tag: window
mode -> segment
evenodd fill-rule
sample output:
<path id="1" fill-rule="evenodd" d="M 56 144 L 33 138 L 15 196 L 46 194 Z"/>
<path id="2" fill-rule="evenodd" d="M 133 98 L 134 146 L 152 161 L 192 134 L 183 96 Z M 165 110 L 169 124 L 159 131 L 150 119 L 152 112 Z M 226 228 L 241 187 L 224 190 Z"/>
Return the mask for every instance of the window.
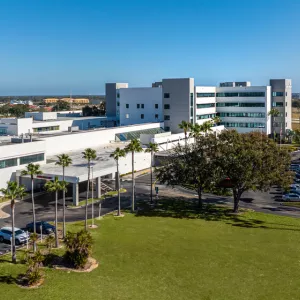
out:
<path id="1" fill-rule="evenodd" d="M 118 92 L 117 94 L 117 98 L 120 98 L 120 94 Z"/>
<path id="2" fill-rule="evenodd" d="M 170 94 L 168 93 L 164 93 L 164 98 L 170 98 Z"/>
<path id="3" fill-rule="evenodd" d="M 164 109 L 170 109 L 170 104 L 164 104 Z"/>
<path id="4" fill-rule="evenodd" d="M 193 118 L 194 110 L 192 106 L 190 109 L 190 118 L 192 119 Z"/>
<path id="5" fill-rule="evenodd" d="M 272 92 L 272 96 L 275 97 L 283 97 L 284 96 L 284 92 Z"/>
<path id="6" fill-rule="evenodd" d="M 197 120 L 199 120 L 213 118 L 217 115 L 215 114 L 205 114 L 203 115 L 199 115 L 195 116 L 197 117 Z"/>
<path id="7" fill-rule="evenodd" d="M 124 116 L 128 119 L 129 118 L 129 114 L 127 114 Z"/>
<path id="8" fill-rule="evenodd" d="M 137 109 L 141 108 L 140 107 L 140 104 L 137 104 Z"/>
<path id="9" fill-rule="evenodd" d="M 194 103 L 194 94 L 192 93 L 190 93 L 190 106 L 193 107 Z"/>
<path id="10" fill-rule="evenodd" d="M 166 126 L 164 128 L 166 132 L 169 132 L 170 131 L 170 127 Z"/>
<path id="11" fill-rule="evenodd" d="M 164 118 L 165 122 L 166 121 L 170 120 L 170 116 L 169 115 L 165 115 Z"/>
<path id="12" fill-rule="evenodd" d="M 40 132 L 53 131 L 58 130 L 61 128 L 58 126 L 50 126 L 48 127 L 43 127 L 33 128 L 33 132 Z"/>
<path id="13" fill-rule="evenodd" d="M 7 128 L 0 128 L 0 135 L 6 135 L 7 133 Z"/>
<path id="14" fill-rule="evenodd" d="M 155 119 L 158 119 L 158 114 L 155 114 Z"/>
<path id="15" fill-rule="evenodd" d="M 251 113 L 241 112 L 233 113 L 229 112 L 227 113 L 221 112 L 220 115 L 220 117 L 238 117 L 255 118 L 265 118 L 265 113 Z"/>
<path id="16" fill-rule="evenodd" d="M 239 95 L 239 97 L 265 97 L 265 92 L 240 92 Z"/>
<path id="17" fill-rule="evenodd" d="M 265 123 L 237 123 L 225 122 L 221 122 L 221 125 L 224 125 L 226 127 L 230 127 L 247 128 L 265 128 Z"/>
<path id="18" fill-rule="evenodd" d="M 0 160 L 0 169 L 5 168 L 11 167 L 13 166 L 17 166 L 17 158 L 13 158 L 13 159 Z"/>
<path id="19" fill-rule="evenodd" d="M 283 102 L 273 102 L 273 107 L 283 107 Z"/>
<path id="20" fill-rule="evenodd" d="M 117 106 L 120 106 L 120 102 L 117 102 Z"/>
<path id="21" fill-rule="evenodd" d="M 216 107 L 265 107 L 265 103 L 251 103 L 245 102 L 247 103 L 235 102 L 224 102 L 222 103 L 217 103 Z"/>
<path id="22" fill-rule="evenodd" d="M 158 104 L 155 104 L 155 109 L 158 109 Z"/>
<path id="23" fill-rule="evenodd" d="M 217 95 L 214 93 L 198 93 L 196 94 L 197 98 L 206 97 L 214 97 Z"/>
<path id="24" fill-rule="evenodd" d="M 206 104 L 197 104 L 197 109 L 206 108 L 208 108 L 215 107 L 215 103 L 208 103 Z"/>
<path id="25" fill-rule="evenodd" d="M 144 119 L 144 114 L 141 114 L 141 119 Z"/>
<path id="26" fill-rule="evenodd" d="M 129 104 L 126 104 L 126 108 L 129 108 Z"/>
<path id="27" fill-rule="evenodd" d="M 217 93 L 217 97 L 238 97 L 239 95 L 239 93 Z"/>
<path id="28" fill-rule="evenodd" d="M 141 104 L 141 108 L 144 109 L 144 104 Z"/>
<path id="29" fill-rule="evenodd" d="M 31 163 L 41 161 L 45 160 L 44 159 L 44 153 L 39 154 L 26 156 L 20 158 L 20 165 L 28 164 Z"/>
<path id="30" fill-rule="evenodd" d="M 286 112 L 286 116 L 287 118 L 287 114 Z"/>
<path id="31" fill-rule="evenodd" d="M 286 107 L 288 105 L 287 101 L 286 103 Z"/>

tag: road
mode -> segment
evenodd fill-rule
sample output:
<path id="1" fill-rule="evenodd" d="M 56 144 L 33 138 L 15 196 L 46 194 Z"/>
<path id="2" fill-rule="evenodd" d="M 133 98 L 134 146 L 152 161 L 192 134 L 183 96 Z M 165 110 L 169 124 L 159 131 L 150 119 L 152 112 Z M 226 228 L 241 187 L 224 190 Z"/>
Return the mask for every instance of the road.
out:
<path id="1" fill-rule="evenodd" d="M 295 217 L 300 217 L 300 209 L 280 205 L 281 193 L 279 189 L 273 188 L 268 192 L 248 192 L 243 195 L 240 206 L 262 212 Z M 40 196 L 36 197 L 35 201 L 36 205 L 36 220 L 54 221 L 55 198 L 53 194 L 45 194 Z M 32 213 L 31 198 L 20 202 L 16 204 L 15 212 L 16 220 L 16 226 L 22 228 L 28 223 L 32 221 Z M 189 198 L 197 198 L 196 192 L 177 187 L 173 188 L 162 185 L 158 185 L 159 189 L 159 196 L 170 197 L 174 197 L 179 196 Z M 146 199 L 150 193 L 150 175 L 140 175 L 136 180 L 136 199 Z M 66 222 L 84 220 L 85 214 L 85 207 L 73 209 L 66 209 Z M 204 194 L 203 199 L 205 203 L 224 204 L 228 204 L 233 205 L 233 198 L 227 197 Z M 117 197 L 112 197 L 102 201 L 102 206 L 101 215 L 117 209 Z M 123 181 L 121 186 L 127 189 L 126 193 L 122 194 L 122 208 L 130 206 L 131 194 L 131 180 Z M 62 223 L 62 200 L 60 197 L 58 208 L 58 221 Z M 7 226 L 11 226 L 11 221 L 9 217 L 5 219 L 0 219 L 0 227 Z M 1 243 L 0 246 L 0 252 L 10 249 L 10 245 Z M 88 215 L 91 219 L 92 211 L 92 206 L 88 205 Z M 67 196 L 66 201 L 67 205 L 71 204 L 72 198 Z M 6 206 L 3 211 L 10 214 L 10 206 Z M 85 199 L 86 194 L 84 192 L 80 194 L 80 200 Z M 95 216 L 98 216 L 98 205 L 95 205 Z M 155 197 L 155 190 L 153 192 Z"/>

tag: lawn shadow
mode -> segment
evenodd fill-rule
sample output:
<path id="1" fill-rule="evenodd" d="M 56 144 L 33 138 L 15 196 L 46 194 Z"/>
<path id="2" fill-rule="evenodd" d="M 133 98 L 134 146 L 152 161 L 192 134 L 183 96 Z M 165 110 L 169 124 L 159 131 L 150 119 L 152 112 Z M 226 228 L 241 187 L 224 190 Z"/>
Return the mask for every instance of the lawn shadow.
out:
<path id="1" fill-rule="evenodd" d="M 244 214 L 248 210 L 241 209 L 239 214 L 233 213 L 232 209 L 224 205 L 208 204 L 203 204 L 203 208 L 199 208 L 198 203 L 195 199 L 189 199 L 182 197 L 173 198 L 169 197 L 160 197 L 158 202 L 151 204 L 147 201 L 141 199 L 137 201 L 138 207 L 136 214 L 137 217 L 145 216 L 148 217 L 166 217 L 182 219 L 202 219 L 206 221 L 222 221 L 229 225 L 236 227 L 249 228 L 266 229 L 300 231 L 300 226 L 294 225 L 278 223 L 269 223 L 254 217 Z"/>
<path id="2" fill-rule="evenodd" d="M 12 284 L 16 284 L 18 282 L 17 278 L 14 277 L 10 275 L 1 275 L 0 278 L 0 283 Z"/>

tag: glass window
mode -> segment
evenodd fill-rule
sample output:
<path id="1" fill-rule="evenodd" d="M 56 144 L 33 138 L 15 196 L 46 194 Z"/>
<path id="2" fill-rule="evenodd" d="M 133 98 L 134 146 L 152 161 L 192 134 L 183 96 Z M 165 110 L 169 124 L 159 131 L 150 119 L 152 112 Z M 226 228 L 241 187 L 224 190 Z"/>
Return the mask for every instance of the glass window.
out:
<path id="1" fill-rule="evenodd" d="M 238 97 L 239 95 L 239 93 L 235 93 L 231 92 L 232 93 L 227 92 L 229 93 L 217 93 L 217 97 Z"/>
<path id="2" fill-rule="evenodd" d="M 190 93 L 190 106 L 193 107 L 194 103 L 194 94 L 192 93 Z"/>
<path id="3" fill-rule="evenodd" d="M 16 166 L 17 166 L 17 158 L 13 158 L 13 159 L 0 160 L 0 169 L 5 168 Z"/>
<path id="4" fill-rule="evenodd" d="M 170 131 L 170 127 L 166 126 L 164 128 L 166 132 Z"/>
<path id="5" fill-rule="evenodd" d="M 164 118 L 164 120 L 167 120 L 165 121 L 170 120 L 170 115 L 165 115 Z"/>
<path id="6" fill-rule="evenodd" d="M 126 104 L 126 108 L 129 108 L 129 104 Z"/>
<path id="7" fill-rule="evenodd" d="M 120 106 L 120 102 L 117 102 L 117 106 Z"/>
<path id="8" fill-rule="evenodd" d="M 155 104 L 155 109 L 158 109 L 158 104 Z"/>
<path id="9" fill-rule="evenodd" d="M 244 103 L 238 102 L 224 102 L 222 103 L 217 103 L 216 107 L 265 107 L 265 103 L 252 103 L 248 102 Z"/>
<path id="10" fill-rule="evenodd" d="M 209 103 L 205 104 L 197 104 L 197 109 L 206 108 L 215 107 L 215 103 Z"/>
<path id="11" fill-rule="evenodd" d="M 239 97 L 265 97 L 265 92 L 240 92 L 239 95 Z"/>
<path id="12" fill-rule="evenodd" d="M 265 118 L 265 113 L 253 113 L 241 112 L 233 113 L 229 112 L 227 113 L 221 112 L 220 115 L 220 117 L 238 117 L 255 118 Z"/>
<path id="13" fill-rule="evenodd" d="M 0 128 L 0 135 L 6 135 L 7 133 L 7 128 Z"/>
<path id="14" fill-rule="evenodd" d="M 195 116 L 197 117 L 197 120 L 199 120 L 213 118 L 217 115 L 215 114 L 205 114 L 203 115 L 199 115 Z"/>
<path id="15" fill-rule="evenodd" d="M 193 118 L 194 110 L 192 106 L 190 109 L 190 118 Z"/>
<path id="16" fill-rule="evenodd" d="M 141 119 L 144 119 L 144 114 L 141 114 Z"/>
<path id="17" fill-rule="evenodd" d="M 158 119 L 158 114 L 155 114 L 155 119 Z"/>
<path id="18" fill-rule="evenodd" d="M 141 108 L 140 107 L 140 104 L 137 104 L 137 109 Z"/>
<path id="19" fill-rule="evenodd" d="M 58 126 L 49 126 L 47 127 L 43 127 L 33 128 L 33 132 L 40 132 L 53 131 L 58 130 L 61 128 Z"/>
<path id="20" fill-rule="evenodd" d="M 26 156 L 20 158 L 20 165 L 27 164 L 35 162 L 42 161 L 44 160 L 44 153 L 39 154 Z"/>
<path id="21" fill-rule="evenodd" d="M 117 94 L 117 98 L 120 98 L 120 94 L 118 92 Z"/>
<path id="22" fill-rule="evenodd" d="M 197 93 L 196 96 L 197 94 L 197 98 L 206 97 L 214 97 L 217 95 L 214 93 Z"/>
<path id="23" fill-rule="evenodd" d="M 144 109 L 144 104 L 141 104 L 141 108 Z"/>
<path id="24" fill-rule="evenodd" d="M 125 115 L 127 119 L 129 118 L 129 114 L 127 114 Z"/>
<path id="25" fill-rule="evenodd" d="M 226 127 L 230 127 L 247 128 L 265 128 L 265 123 L 242 123 L 226 122 L 221 122 L 221 125 L 224 125 Z"/>
<path id="26" fill-rule="evenodd" d="M 284 96 L 284 92 L 272 92 L 272 96 L 275 97 L 283 97 Z"/>
<path id="27" fill-rule="evenodd" d="M 170 109 L 170 104 L 164 104 L 164 109 Z"/>
<path id="28" fill-rule="evenodd" d="M 164 93 L 164 98 L 170 98 L 170 94 L 168 93 Z"/>
<path id="29" fill-rule="evenodd" d="M 286 103 L 286 107 L 288 105 L 287 101 Z"/>
<path id="30" fill-rule="evenodd" d="M 284 106 L 283 102 L 273 102 L 273 107 L 283 107 Z"/>

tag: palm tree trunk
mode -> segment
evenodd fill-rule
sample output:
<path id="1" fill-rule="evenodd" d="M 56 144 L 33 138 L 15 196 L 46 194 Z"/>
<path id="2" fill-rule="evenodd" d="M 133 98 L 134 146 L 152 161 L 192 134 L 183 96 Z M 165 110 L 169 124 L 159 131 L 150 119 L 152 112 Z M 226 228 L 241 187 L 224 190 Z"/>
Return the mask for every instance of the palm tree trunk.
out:
<path id="1" fill-rule="evenodd" d="M 88 162 L 88 174 L 87 189 L 86 198 L 85 215 L 85 229 L 87 232 L 88 228 L 88 205 L 89 191 L 90 175 L 90 162 Z"/>
<path id="2" fill-rule="evenodd" d="M 150 168 L 151 180 L 150 195 L 150 201 L 152 205 L 153 202 L 153 168 L 152 170 L 153 162 L 153 151 L 151 151 L 151 164 Z"/>
<path id="3" fill-rule="evenodd" d="M 131 209 L 133 213 L 135 210 L 135 185 L 134 170 L 134 151 L 132 151 L 132 205 Z"/>
<path id="4" fill-rule="evenodd" d="M 32 176 L 31 181 L 31 189 L 32 203 L 33 219 L 33 229 L 35 235 L 36 233 L 36 219 L 35 210 L 34 193 L 34 180 Z M 34 240 L 33 245 L 33 249 L 35 253 L 36 251 L 36 241 Z"/>
<path id="5" fill-rule="evenodd" d="M 65 189 L 63 189 L 63 238 L 65 238 L 66 231 L 65 220 Z M 65 181 L 65 167 L 63 167 L 63 181 Z"/>
<path id="6" fill-rule="evenodd" d="M 16 263 L 16 255 L 15 238 L 15 207 L 14 198 L 11 202 L 11 208 L 12 224 L 12 241 L 11 239 L 12 247 L 12 262 L 15 263 Z"/>
<path id="7" fill-rule="evenodd" d="M 187 147 L 187 133 L 188 132 L 184 131 L 185 139 L 185 147 Z"/>
<path id="8" fill-rule="evenodd" d="M 120 191 L 120 182 L 119 167 L 119 160 L 117 160 L 117 178 L 118 194 L 118 216 L 121 216 L 121 206 Z"/>
<path id="9" fill-rule="evenodd" d="M 59 247 L 58 234 L 57 224 L 58 222 L 57 218 L 58 212 L 58 192 L 56 189 L 55 195 L 56 199 L 55 200 L 55 244 L 57 249 Z"/>

